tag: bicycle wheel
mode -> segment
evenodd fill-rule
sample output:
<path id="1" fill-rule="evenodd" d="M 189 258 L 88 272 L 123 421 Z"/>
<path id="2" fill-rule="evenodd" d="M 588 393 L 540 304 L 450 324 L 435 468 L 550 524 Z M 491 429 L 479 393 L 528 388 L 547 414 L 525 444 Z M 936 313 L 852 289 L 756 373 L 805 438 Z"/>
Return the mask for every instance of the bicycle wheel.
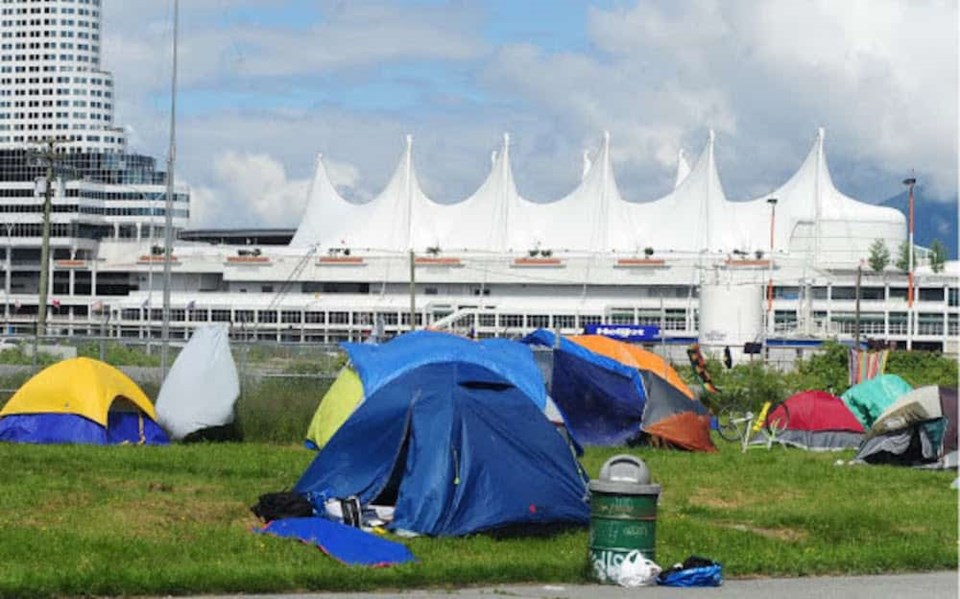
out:
<path id="1" fill-rule="evenodd" d="M 748 419 L 744 413 L 738 408 L 728 406 L 721 409 L 717 416 L 717 428 L 718 432 L 723 439 L 729 442 L 737 442 L 741 441 L 747 432 L 747 428 L 749 424 Z"/>
<path id="2" fill-rule="evenodd" d="M 777 438 L 780 434 L 786 430 L 790 420 L 789 411 L 785 403 L 781 402 L 773 406 L 769 411 L 765 422 L 764 427 L 768 435 L 773 438 Z"/>

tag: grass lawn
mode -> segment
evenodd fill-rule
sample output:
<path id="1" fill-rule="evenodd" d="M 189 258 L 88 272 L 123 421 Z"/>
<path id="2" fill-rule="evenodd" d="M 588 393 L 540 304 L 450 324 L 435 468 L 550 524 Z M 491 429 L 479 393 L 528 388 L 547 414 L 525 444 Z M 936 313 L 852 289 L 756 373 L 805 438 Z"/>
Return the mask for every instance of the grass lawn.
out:
<path id="1" fill-rule="evenodd" d="M 0 504 L 0 595 L 14 597 L 52 595 L 117 595 L 397 588 L 528 581 L 577 582 L 588 580 L 586 529 L 544 538 L 497 540 L 487 536 L 452 539 L 419 538 L 406 541 L 421 562 L 388 570 L 343 567 L 311 546 L 248 532 L 259 523 L 248 510 L 261 493 L 289 488 L 309 462 L 313 454 L 296 446 L 249 443 L 158 447 L 29 446 L 0 444 L 0 462 L 5 463 Z M 784 449 L 740 451 L 727 445 L 718 454 L 706 455 L 646 449 L 628 450 L 646 459 L 655 481 L 663 486 L 657 530 L 657 561 L 665 567 L 695 554 L 722 561 L 727 577 L 783 575 L 854 574 L 957 568 L 957 492 L 949 488 L 957 473 L 920 471 L 904 468 L 833 465 L 852 454 L 816 454 Z M 583 462 L 593 476 L 605 459 L 624 450 L 589 450 Z"/>

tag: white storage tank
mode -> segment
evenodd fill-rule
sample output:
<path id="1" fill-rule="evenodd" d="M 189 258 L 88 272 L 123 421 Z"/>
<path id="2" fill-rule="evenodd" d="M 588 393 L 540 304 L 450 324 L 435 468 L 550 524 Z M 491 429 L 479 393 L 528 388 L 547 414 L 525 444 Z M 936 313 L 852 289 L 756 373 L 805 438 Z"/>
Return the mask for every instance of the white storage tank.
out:
<path id="1" fill-rule="evenodd" d="M 714 354 L 729 346 L 734 356 L 740 356 L 745 343 L 762 341 L 764 286 L 753 282 L 713 282 L 703 281 L 700 288 L 700 306 L 699 341 L 706 353 Z"/>

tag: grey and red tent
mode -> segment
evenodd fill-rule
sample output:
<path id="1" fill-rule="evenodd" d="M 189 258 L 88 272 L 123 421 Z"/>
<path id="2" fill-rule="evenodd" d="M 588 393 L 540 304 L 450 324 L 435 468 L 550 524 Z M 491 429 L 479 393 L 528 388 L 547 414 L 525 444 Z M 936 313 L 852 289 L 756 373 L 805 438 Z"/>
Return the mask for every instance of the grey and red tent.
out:
<path id="1" fill-rule="evenodd" d="M 860 445 L 864 434 L 864 427 L 839 397 L 820 390 L 810 390 L 797 393 L 783 402 L 787 409 L 779 406 L 768 415 L 768 420 L 781 420 L 785 416 L 786 424 L 784 430 L 776 435 L 776 440 L 780 443 L 808 450 L 820 451 L 856 448 Z M 767 442 L 763 439 L 754 442 Z"/>
<path id="2" fill-rule="evenodd" d="M 937 386 L 926 386 L 914 390 L 900 397 L 881 414 L 867 433 L 856 457 L 857 461 L 937 468 L 953 468 L 957 466 L 958 431 L 957 422 L 957 389 Z"/>

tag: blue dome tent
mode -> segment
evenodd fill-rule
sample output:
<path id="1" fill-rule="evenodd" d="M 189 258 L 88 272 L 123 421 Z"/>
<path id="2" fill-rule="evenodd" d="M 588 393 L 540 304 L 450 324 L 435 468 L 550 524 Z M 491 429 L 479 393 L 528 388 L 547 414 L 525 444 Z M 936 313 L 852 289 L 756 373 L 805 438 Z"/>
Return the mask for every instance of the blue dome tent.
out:
<path id="1" fill-rule="evenodd" d="M 294 490 L 307 496 L 320 512 L 328 499 L 357 496 L 362 504 L 395 504 L 393 529 L 439 536 L 457 536 L 509 526 L 554 523 L 588 524 L 587 479 L 570 446 L 542 413 L 543 382 L 529 349 L 517 343 L 500 340 L 478 342 L 441 333 L 413 332 L 381 346 L 343 344 L 366 389 L 375 389 L 325 445 L 297 483 Z"/>

